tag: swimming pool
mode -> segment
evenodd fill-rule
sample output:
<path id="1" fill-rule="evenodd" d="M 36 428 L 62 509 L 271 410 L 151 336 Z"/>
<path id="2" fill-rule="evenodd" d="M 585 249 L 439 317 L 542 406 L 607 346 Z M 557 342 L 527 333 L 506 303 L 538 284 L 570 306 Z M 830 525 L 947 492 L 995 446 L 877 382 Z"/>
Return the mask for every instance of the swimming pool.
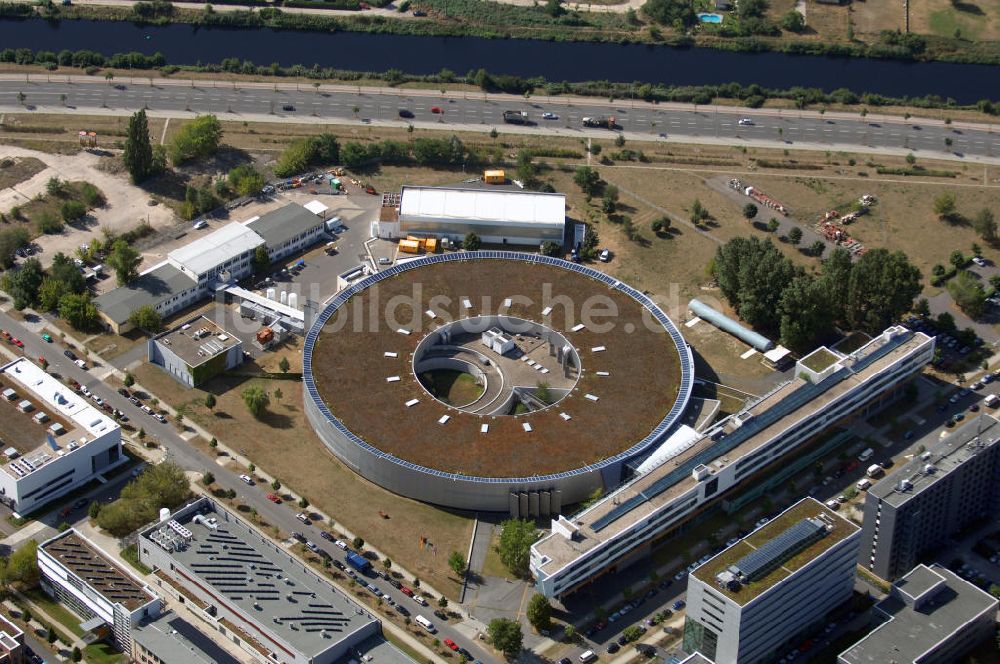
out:
<path id="1" fill-rule="evenodd" d="M 723 20 L 723 16 L 719 14 L 713 13 L 698 13 L 697 15 L 700 21 L 706 23 L 721 23 Z"/>

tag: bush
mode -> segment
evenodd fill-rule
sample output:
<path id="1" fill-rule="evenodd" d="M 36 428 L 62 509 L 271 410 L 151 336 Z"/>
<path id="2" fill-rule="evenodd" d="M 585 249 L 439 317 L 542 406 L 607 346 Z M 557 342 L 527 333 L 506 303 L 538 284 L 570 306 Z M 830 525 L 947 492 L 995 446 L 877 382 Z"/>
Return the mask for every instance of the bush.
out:
<path id="1" fill-rule="evenodd" d="M 86 214 L 87 210 L 86 206 L 82 203 L 74 200 L 64 201 L 60 209 L 62 217 L 66 222 L 72 222 L 78 220 Z"/>
<path id="2" fill-rule="evenodd" d="M 197 117 L 184 125 L 171 141 L 168 152 L 171 160 L 174 164 L 178 164 L 195 159 L 200 159 L 213 155 L 217 150 L 222 137 L 222 131 L 221 124 L 215 116 L 210 114 Z"/>
<path id="3" fill-rule="evenodd" d="M 104 206 L 105 200 L 103 193 L 94 185 L 88 182 L 84 182 L 81 187 L 80 192 L 81 197 L 86 205 L 91 208 Z"/>
<path id="4" fill-rule="evenodd" d="M 47 212 L 41 214 L 37 224 L 39 232 L 46 234 L 57 234 L 63 231 L 64 225 L 62 220 Z"/>

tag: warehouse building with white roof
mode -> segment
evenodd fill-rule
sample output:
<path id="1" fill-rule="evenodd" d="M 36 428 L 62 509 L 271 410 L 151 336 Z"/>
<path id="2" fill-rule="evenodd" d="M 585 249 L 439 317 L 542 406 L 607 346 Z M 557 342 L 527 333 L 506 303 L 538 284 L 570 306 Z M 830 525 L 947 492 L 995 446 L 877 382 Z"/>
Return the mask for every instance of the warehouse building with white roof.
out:
<path id="1" fill-rule="evenodd" d="M 447 238 L 454 242 L 461 242 L 470 231 L 479 236 L 483 243 L 496 244 L 538 245 L 547 240 L 563 244 L 565 231 L 565 194 L 545 193 L 495 187 L 442 187 L 404 186 L 401 193 L 397 220 L 379 221 L 379 236 L 389 238 L 404 238 L 408 236 Z"/>

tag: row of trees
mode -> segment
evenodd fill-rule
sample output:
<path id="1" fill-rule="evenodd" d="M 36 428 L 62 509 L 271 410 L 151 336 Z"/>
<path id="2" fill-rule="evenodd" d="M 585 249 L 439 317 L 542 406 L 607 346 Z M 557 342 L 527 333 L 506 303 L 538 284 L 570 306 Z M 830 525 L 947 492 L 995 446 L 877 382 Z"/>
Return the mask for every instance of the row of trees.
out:
<path id="1" fill-rule="evenodd" d="M 359 170 L 378 164 L 414 164 L 422 166 L 454 166 L 479 163 L 483 158 L 474 151 L 466 147 L 458 137 L 454 135 L 447 139 L 429 138 L 423 137 L 414 139 L 409 143 L 389 139 L 378 142 L 364 144 L 354 141 L 346 143 L 341 151 L 340 160 L 347 169 Z"/>
<path id="2" fill-rule="evenodd" d="M 279 177 L 286 177 L 303 173 L 316 165 L 336 163 L 340 162 L 342 158 L 339 142 L 333 134 L 324 133 L 317 136 L 298 139 L 290 143 L 279 158 L 273 172 Z"/>
<path id="3" fill-rule="evenodd" d="M 852 262 L 850 254 L 841 248 L 835 249 L 823 263 L 819 274 L 814 276 L 797 267 L 769 241 L 750 237 L 732 239 L 718 249 L 711 268 L 723 295 L 742 319 L 752 326 L 767 332 L 779 332 L 782 344 L 796 351 L 808 350 L 836 325 L 872 333 L 879 332 L 912 308 L 914 299 L 921 291 L 921 274 L 902 252 L 877 249 L 868 252 L 856 262 Z"/>

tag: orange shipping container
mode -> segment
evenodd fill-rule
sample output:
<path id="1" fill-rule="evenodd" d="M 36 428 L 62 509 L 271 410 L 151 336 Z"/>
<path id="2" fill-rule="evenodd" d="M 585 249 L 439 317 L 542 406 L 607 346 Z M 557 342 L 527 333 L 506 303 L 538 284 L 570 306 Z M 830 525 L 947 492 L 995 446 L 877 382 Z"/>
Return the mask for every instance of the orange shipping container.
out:
<path id="1" fill-rule="evenodd" d="M 399 251 L 403 252 L 416 254 L 420 253 L 421 247 L 419 242 L 414 240 L 405 239 L 399 241 Z"/>

